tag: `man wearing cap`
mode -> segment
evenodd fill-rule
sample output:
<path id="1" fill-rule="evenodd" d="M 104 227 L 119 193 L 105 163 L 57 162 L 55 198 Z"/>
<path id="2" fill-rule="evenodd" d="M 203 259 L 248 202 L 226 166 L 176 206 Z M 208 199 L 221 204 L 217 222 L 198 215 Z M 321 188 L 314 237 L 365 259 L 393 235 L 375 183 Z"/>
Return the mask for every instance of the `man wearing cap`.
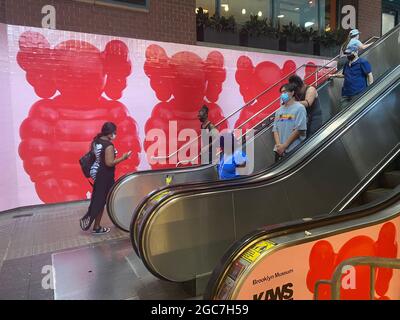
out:
<path id="1" fill-rule="evenodd" d="M 346 55 L 348 62 L 344 65 L 343 72 L 335 74 L 330 76 L 330 78 L 344 78 L 344 82 L 342 90 L 342 107 L 344 107 L 351 102 L 353 98 L 364 91 L 368 86 L 372 84 L 374 80 L 371 66 L 368 61 L 358 56 L 358 50 L 354 47 L 345 50 L 344 54 Z"/>

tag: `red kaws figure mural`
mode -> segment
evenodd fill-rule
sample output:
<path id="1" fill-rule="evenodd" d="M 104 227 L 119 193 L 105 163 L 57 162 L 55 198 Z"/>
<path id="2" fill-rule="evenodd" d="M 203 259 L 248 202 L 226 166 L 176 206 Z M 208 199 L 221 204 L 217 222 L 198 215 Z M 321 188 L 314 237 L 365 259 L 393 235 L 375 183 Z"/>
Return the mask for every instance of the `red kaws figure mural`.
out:
<path id="1" fill-rule="evenodd" d="M 50 203 L 84 199 L 91 188 L 81 171 L 78 161 L 81 156 L 86 153 L 93 138 L 101 129 L 104 122 L 112 120 L 118 127 L 117 138 L 114 145 L 120 154 L 132 150 L 132 158 L 118 166 L 116 174 L 117 177 L 128 172 L 135 171 L 139 163 L 140 144 L 135 120 L 131 118 L 127 109 L 123 104 L 117 101 L 126 87 L 126 80 L 132 69 L 127 46 L 121 41 L 110 41 L 103 52 L 87 42 L 76 40 L 65 41 L 52 48 L 44 36 L 35 32 L 26 32 L 21 35 L 19 42 L 20 50 L 17 57 L 18 64 L 26 71 L 26 79 L 31 84 L 40 100 L 31 107 L 29 114 L 20 127 L 21 142 L 19 148 L 19 155 L 23 161 L 24 167 L 34 184 L 38 195 L 43 202 Z M 103 92 L 108 98 L 102 97 Z"/>
<path id="2" fill-rule="evenodd" d="M 393 223 L 386 223 L 382 227 L 379 233 L 378 239 L 375 243 L 370 237 L 364 236 L 358 236 L 353 238 L 344 244 L 337 254 L 331 244 L 325 240 L 317 242 L 312 248 L 309 259 L 309 264 L 310 268 L 307 277 L 307 286 L 310 292 L 314 293 L 314 287 L 316 282 L 320 280 L 331 280 L 333 273 L 338 265 L 344 261 L 354 257 L 363 256 L 371 256 L 391 258 L 396 258 L 397 254 L 396 227 Z M 369 300 L 370 285 L 370 270 L 368 266 L 357 266 L 355 269 L 355 288 L 341 288 L 341 299 L 348 300 Z M 377 268 L 375 280 L 376 285 L 375 290 L 377 295 L 376 300 L 390 299 L 386 296 L 393 273 L 392 269 Z M 330 299 L 330 285 L 321 285 L 319 289 L 319 299 Z"/>
<path id="3" fill-rule="evenodd" d="M 283 78 L 296 70 L 296 65 L 294 61 L 290 60 L 286 61 L 282 69 L 278 67 L 275 63 L 268 61 L 261 62 L 256 66 L 254 66 L 250 58 L 246 56 L 241 56 L 237 62 L 236 80 L 240 87 L 240 91 L 245 104 L 273 85 Z M 279 90 L 281 85 L 287 82 L 287 80 L 279 83 L 271 90 L 267 93 L 263 95 L 253 104 L 245 107 L 241 112 L 239 118 L 236 123 L 235 127 L 238 127 L 253 115 L 255 114 L 271 103 L 280 96 Z M 280 107 L 278 102 L 272 105 L 253 119 L 243 126 L 243 129 L 249 129 L 254 127 L 259 122 Z"/>
<path id="4" fill-rule="evenodd" d="M 226 71 L 224 67 L 224 58 L 221 53 L 214 51 L 210 53 L 205 61 L 194 53 L 185 51 L 176 53 L 170 58 L 163 48 L 157 45 L 150 45 L 146 51 L 146 60 L 144 68 L 146 74 L 150 79 L 150 84 L 160 102 L 154 107 L 151 117 L 145 125 L 146 137 L 151 129 L 161 129 L 165 134 L 167 139 L 165 148 L 158 149 L 155 154 L 148 154 L 148 158 L 155 156 L 165 156 L 175 151 L 171 146 L 176 143 L 177 149 L 190 140 L 189 138 L 185 141 L 178 141 L 172 132 L 170 138 L 170 124 L 176 121 L 176 129 L 178 134 L 184 129 L 194 129 L 200 135 L 200 123 L 196 116 L 203 103 L 209 107 L 209 120 L 215 124 L 224 118 L 221 108 L 216 103 L 222 90 L 222 85 L 226 78 Z M 151 163 L 152 169 L 174 167 L 180 159 L 172 158 L 165 162 Z M 144 147 L 146 152 L 154 142 L 145 140 Z M 226 129 L 228 124 L 224 122 L 219 126 L 218 130 Z"/>
<path id="5" fill-rule="evenodd" d="M 246 106 L 241 112 L 239 118 L 236 123 L 235 127 L 239 127 L 248 119 L 267 106 L 275 100 L 279 98 L 280 94 L 279 90 L 282 85 L 288 82 L 288 78 L 297 68 L 295 62 L 291 60 L 285 62 L 282 69 L 278 67 L 275 63 L 268 61 L 261 62 L 256 67 L 248 56 L 241 56 L 238 60 L 237 65 L 236 80 L 240 87 L 240 92 L 245 103 L 247 103 L 264 91 L 273 86 L 273 88 L 267 93 L 258 98 L 256 102 L 251 105 Z M 276 102 L 256 116 L 247 123 L 242 126 L 244 130 L 252 128 L 279 108 L 279 102 Z M 304 73 L 304 78 L 306 83 L 316 85 L 316 76 L 312 74 L 317 70 L 317 66 L 313 63 L 308 63 L 304 69 L 298 70 Z M 319 80 L 317 85 L 319 85 L 328 78 L 321 78 L 328 71 L 318 71 Z M 283 81 L 279 82 L 280 79 L 284 79 Z"/>

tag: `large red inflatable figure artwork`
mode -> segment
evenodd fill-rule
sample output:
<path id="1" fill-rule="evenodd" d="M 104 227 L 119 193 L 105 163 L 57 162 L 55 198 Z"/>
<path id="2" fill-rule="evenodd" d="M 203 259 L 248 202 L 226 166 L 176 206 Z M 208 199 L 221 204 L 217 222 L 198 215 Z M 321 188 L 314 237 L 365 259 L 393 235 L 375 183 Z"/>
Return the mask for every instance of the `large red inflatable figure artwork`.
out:
<path id="1" fill-rule="evenodd" d="M 363 256 L 372 256 L 390 258 L 396 258 L 398 247 L 396 239 L 396 226 L 390 222 L 383 225 L 379 233 L 376 243 L 370 237 L 364 236 L 357 236 L 346 242 L 339 251 L 335 253 L 331 243 L 325 240 L 317 242 L 312 248 L 309 259 L 309 264 L 310 268 L 307 277 L 307 286 L 310 292 L 314 293 L 314 287 L 316 282 L 320 280 L 331 280 L 333 273 L 338 265 L 344 261 L 354 257 Z M 341 299 L 346 300 L 368 300 L 370 292 L 370 270 L 368 266 L 357 266 L 355 269 L 355 284 L 354 288 L 341 288 Z M 378 268 L 376 273 L 375 284 L 376 299 L 383 300 L 389 299 L 386 295 L 388 291 L 391 278 L 393 274 L 393 269 Z M 322 284 L 319 289 L 319 299 L 324 300 L 331 299 L 330 286 Z"/>
<path id="2" fill-rule="evenodd" d="M 119 154 L 132 150 L 133 154 L 129 160 L 119 165 L 116 172 L 117 177 L 128 172 L 135 171 L 139 163 L 140 144 L 135 120 L 131 118 L 126 107 L 119 101 L 126 86 L 126 80 L 132 70 L 128 48 L 123 42 L 116 40 L 108 42 L 103 52 L 88 42 L 77 40 L 65 41 L 52 48 L 44 36 L 36 32 L 25 32 L 20 36 L 17 60 L 22 69 L 26 71 L 26 79 L 41 99 L 31 107 L 29 114 L 20 127 L 21 142 L 19 148 L 19 153 L 26 171 L 35 185 L 38 196 L 45 203 L 51 203 L 84 199 L 91 188 L 81 171 L 78 161 L 81 156 L 86 153 L 93 138 L 101 129 L 104 122 L 111 121 L 118 125 L 117 138 L 114 143 Z M 108 98 L 102 97 L 103 92 Z"/>
<path id="3" fill-rule="evenodd" d="M 287 75 L 296 70 L 296 65 L 294 61 L 290 60 L 285 62 L 282 69 L 274 63 L 270 61 L 264 61 L 255 66 L 249 57 L 245 56 L 241 56 L 237 62 L 236 80 L 240 87 L 240 92 L 245 103 L 247 103 L 254 98 L 267 89 L 272 86 Z M 248 119 L 278 98 L 280 94 L 279 91 L 280 85 L 287 81 L 283 81 L 275 86 L 267 93 L 258 98 L 256 102 L 243 108 L 235 125 L 235 127 L 239 127 L 241 125 Z M 279 108 L 279 103 L 275 103 L 269 107 L 242 127 L 244 130 L 253 128 L 257 124 L 274 111 Z"/>
<path id="4" fill-rule="evenodd" d="M 259 95 L 267 89 L 271 88 L 269 91 L 259 97 L 254 103 L 243 108 L 234 127 L 242 126 L 243 130 L 251 129 L 279 108 L 279 102 L 271 103 L 279 98 L 280 94 L 279 90 L 281 86 L 287 82 L 287 77 L 295 72 L 297 66 L 293 60 L 287 60 L 281 68 L 271 61 L 264 61 L 255 66 L 250 58 L 246 56 L 241 56 L 237 62 L 236 80 L 240 87 L 240 92 L 245 103 L 247 103 Z M 302 69 L 298 72 L 304 72 L 304 76 L 306 84 L 313 84 L 316 78 L 315 76 L 310 76 L 318 68 L 315 64 L 310 62 Z M 244 122 L 269 105 L 271 105 L 247 123 Z M 321 77 L 325 72 L 322 71 L 317 73 Z M 318 81 L 318 85 L 323 82 Z"/>
<path id="5" fill-rule="evenodd" d="M 200 135 L 200 123 L 196 116 L 203 103 L 209 107 L 209 119 L 215 124 L 224 118 L 223 113 L 217 102 L 222 89 L 222 85 L 226 78 L 226 71 L 224 67 L 224 56 L 217 51 L 210 52 L 205 61 L 194 53 L 185 51 L 176 53 L 170 58 L 163 48 L 157 45 L 150 45 L 146 51 L 146 60 L 144 68 L 146 74 L 150 80 L 150 84 L 160 102 L 154 107 L 151 117 L 145 125 L 146 137 L 152 129 L 161 129 L 167 137 L 166 145 L 155 151 L 155 154 L 147 154 L 148 158 L 168 155 L 188 142 L 190 138 L 179 142 L 172 132 L 170 137 L 170 128 L 174 127 L 176 121 L 176 130 L 178 134 L 184 129 L 193 129 Z M 180 159 L 171 158 L 166 161 L 154 161 L 151 165 L 153 169 L 174 167 Z M 144 148 L 146 152 L 154 142 L 147 139 L 144 143 Z M 226 121 L 217 128 L 221 130 L 226 129 L 228 125 Z"/>

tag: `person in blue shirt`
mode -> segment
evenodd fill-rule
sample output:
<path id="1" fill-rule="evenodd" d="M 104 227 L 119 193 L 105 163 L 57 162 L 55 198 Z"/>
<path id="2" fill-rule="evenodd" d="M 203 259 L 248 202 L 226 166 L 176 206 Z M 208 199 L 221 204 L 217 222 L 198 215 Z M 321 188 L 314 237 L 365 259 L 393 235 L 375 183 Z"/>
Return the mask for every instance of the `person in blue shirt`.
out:
<path id="1" fill-rule="evenodd" d="M 367 44 L 363 44 L 360 40 L 360 36 L 361 32 L 357 29 L 352 29 L 354 30 L 351 30 L 346 41 L 342 46 L 340 52 L 340 58 L 338 64 L 338 70 L 341 70 L 345 64 L 346 64 L 347 60 L 345 52 L 347 49 L 354 50 L 359 52 L 366 49 L 374 43 Z"/>
<path id="2" fill-rule="evenodd" d="M 350 31 L 349 35 L 349 39 L 347 43 L 345 45 L 343 52 L 347 49 L 350 49 L 354 51 L 359 51 L 367 49 L 368 47 L 372 45 L 372 43 L 368 44 L 363 44 L 360 40 L 359 41 L 361 32 L 357 29 L 354 29 Z"/>
<path id="3" fill-rule="evenodd" d="M 217 167 L 220 180 L 225 180 L 238 178 L 241 176 L 238 172 L 237 168 L 245 167 L 246 165 L 247 159 L 246 155 L 241 146 L 234 142 L 236 141 L 232 133 L 225 133 L 220 136 L 220 161 Z"/>
<path id="4" fill-rule="evenodd" d="M 346 49 L 345 53 L 348 60 L 348 63 L 345 64 L 342 73 L 338 73 L 330 76 L 330 78 L 344 78 L 344 82 L 342 90 L 342 100 L 341 102 L 343 107 L 350 103 L 353 99 L 355 97 L 364 91 L 368 86 L 372 84 L 374 80 L 372 72 L 372 68 L 368 61 L 358 56 L 358 51 L 355 47 L 353 48 Z"/>

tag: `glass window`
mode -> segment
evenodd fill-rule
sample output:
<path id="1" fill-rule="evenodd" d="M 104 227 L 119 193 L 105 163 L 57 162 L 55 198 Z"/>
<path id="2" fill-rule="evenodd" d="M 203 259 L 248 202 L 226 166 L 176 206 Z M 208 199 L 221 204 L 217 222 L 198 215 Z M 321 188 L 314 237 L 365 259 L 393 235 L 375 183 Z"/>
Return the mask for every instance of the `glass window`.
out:
<path id="1" fill-rule="evenodd" d="M 319 28 L 319 15 L 318 13 L 320 4 L 318 0 L 274 0 L 274 12 L 275 16 L 274 18 L 278 19 L 280 25 L 287 25 L 291 22 L 297 26 L 302 27 L 308 28 L 312 28 L 315 30 Z M 325 11 L 324 11 L 320 13 L 325 15 Z"/>
<path id="2" fill-rule="evenodd" d="M 101 0 L 98 2 L 112 3 L 120 5 L 124 5 L 135 7 L 147 7 L 148 3 L 149 0 Z"/>
<path id="3" fill-rule="evenodd" d="M 250 19 L 250 15 L 257 15 L 261 18 L 272 18 L 272 11 L 271 0 L 244 0 L 240 1 L 234 0 L 220 0 L 220 14 L 223 16 L 228 17 L 232 15 L 234 16 L 237 23 L 239 24 L 243 24 Z"/>
<path id="4" fill-rule="evenodd" d="M 196 0 L 196 12 L 197 14 L 197 9 L 201 7 L 202 8 L 203 8 L 204 13 L 208 13 L 208 14 L 210 17 L 214 15 L 216 11 L 216 0 Z"/>
<path id="5" fill-rule="evenodd" d="M 395 27 L 395 22 L 396 16 L 393 14 L 387 13 L 383 13 L 382 16 L 382 34 L 385 34 Z"/>
<path id="6" fill-rule="evenodd" d="M 399 24 L 400 12 L 400 0 L 392 1 L 394 0 L 384 0 L 382 4 L 382 34 L 385 34 L 398 24 Z"/>
<path id="7" fill-rule="evenodd" d="M 335 30 L 337 25 L 337 2 L 341 0 L 240 0 L 196 0 L 196 4 L 197 8 L 201 7 L 211 16 L 216 13 L 224 17 L 228 17 L 233 15 L 237 23 L 241 25 L 250 19 L 250 15 L 257 15 L 262 18 L 267 18 L 272 20 L 274 24 L 287 25 L 291 22 L 297 26 L 308 28 L 312 28 L 315 30 Z"/>

